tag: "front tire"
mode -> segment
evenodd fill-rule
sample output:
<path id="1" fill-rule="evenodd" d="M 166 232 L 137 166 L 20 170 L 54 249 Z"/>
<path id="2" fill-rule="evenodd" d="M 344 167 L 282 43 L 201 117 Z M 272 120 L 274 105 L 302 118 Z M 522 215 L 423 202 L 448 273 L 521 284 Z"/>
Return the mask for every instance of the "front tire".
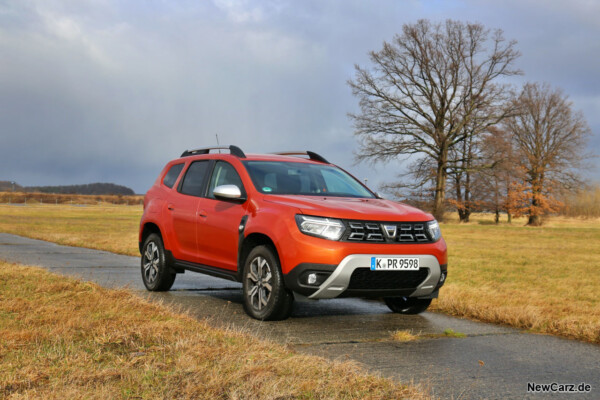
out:
<path id="1" fill-rule="evenodd" d="M 432 299 L 424 299 L 405 297 L 392 297 L 388 298 L 383 298 L 385 303 L 394 313 L 407 314 L 419 314 L 423 312 L 428 308 L 432 301 Z"/>
<path id="2" fill-rule="evenodd" d="M 172 273 L 166 261 L 164 247 L 162 239 L 158 234 L 152 233 L 146 239 L 142 248 L 141 267 L 142 278 L 145 286 L 149 291 L 168 291 L 172 286 L 175 280 L 176 274 Z"/>
<path id="3" fill-rule="evenodd" d="M 244 307 L 247 314 L 256 319 L 261 320 L 282 320 L 288 318 L 291 313 L 293 302 L 293 294 L 284 286 L 283 277 L 280 268 L 279 261 L 274 250 L 268 246 L 262 245 L 254 248 L 245 260 L 243 271 L 243 285 Z"/>

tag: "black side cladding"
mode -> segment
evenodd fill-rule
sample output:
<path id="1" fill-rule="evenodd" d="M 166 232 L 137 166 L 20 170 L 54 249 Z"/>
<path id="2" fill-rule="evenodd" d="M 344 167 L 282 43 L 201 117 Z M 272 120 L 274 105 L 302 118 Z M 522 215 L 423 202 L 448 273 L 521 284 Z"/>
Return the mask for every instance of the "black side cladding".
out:
<path id="1" fill-rule="evenodd" d="M 238 281 L 242 282 L 241 281 L 242 277 L 243 264 L 243 260 L 241 260 L 242 254 L 242 248 L 245 236 L 244 237 L 245 226 L 248 219 L 248 215 L 244 215 L 241 219 L 238 229 L 238 245 L 237 262 L 237 266 L 238 270 L 237 275 Z"/>

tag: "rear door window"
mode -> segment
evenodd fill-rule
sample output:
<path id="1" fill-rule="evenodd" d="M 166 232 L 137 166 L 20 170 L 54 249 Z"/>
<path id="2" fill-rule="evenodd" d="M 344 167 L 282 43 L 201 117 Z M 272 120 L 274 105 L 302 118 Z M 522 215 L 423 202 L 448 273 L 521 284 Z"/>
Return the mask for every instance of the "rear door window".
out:
<path id="1" fill-rule="evenodd" d="M 201 197 L 203 193 L 204 182 L 206 177 L 210 161 L 208 160 L 199 161 L 193 162 L 187 170 L 182 182 L 180 190 L 181 193 L 184 194 Z"/>

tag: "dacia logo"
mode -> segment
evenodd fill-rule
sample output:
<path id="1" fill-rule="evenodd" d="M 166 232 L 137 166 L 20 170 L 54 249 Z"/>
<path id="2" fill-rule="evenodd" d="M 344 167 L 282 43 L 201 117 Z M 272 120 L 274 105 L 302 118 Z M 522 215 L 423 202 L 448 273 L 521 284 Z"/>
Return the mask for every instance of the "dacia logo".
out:
<path id="1" fill-rule="evenodd" d="M 397 233 L 397 225 L 389 225 L 383 224 L 383 229 L 386 234 L 387 237 L 391 239 L 393 239 L 396 237 Z"/>

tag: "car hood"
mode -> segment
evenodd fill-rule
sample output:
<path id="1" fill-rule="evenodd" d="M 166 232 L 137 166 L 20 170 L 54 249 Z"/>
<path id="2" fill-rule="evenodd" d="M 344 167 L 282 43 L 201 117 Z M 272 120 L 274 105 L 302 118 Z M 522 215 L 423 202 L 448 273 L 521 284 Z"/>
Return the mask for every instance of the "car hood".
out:
<path id="1" fill-rule="evenodd" d="M 363 220 L 396 221 L 428 221 L 433 219 L 432 215 L 405 204 L 383 199 L 375 199 L 336 197 L 316 196 L 286 195 L 267 195 L 263 200 L 267 202 L 294 207 L 300 210 L 303 214 L 335 218 Z"/>

